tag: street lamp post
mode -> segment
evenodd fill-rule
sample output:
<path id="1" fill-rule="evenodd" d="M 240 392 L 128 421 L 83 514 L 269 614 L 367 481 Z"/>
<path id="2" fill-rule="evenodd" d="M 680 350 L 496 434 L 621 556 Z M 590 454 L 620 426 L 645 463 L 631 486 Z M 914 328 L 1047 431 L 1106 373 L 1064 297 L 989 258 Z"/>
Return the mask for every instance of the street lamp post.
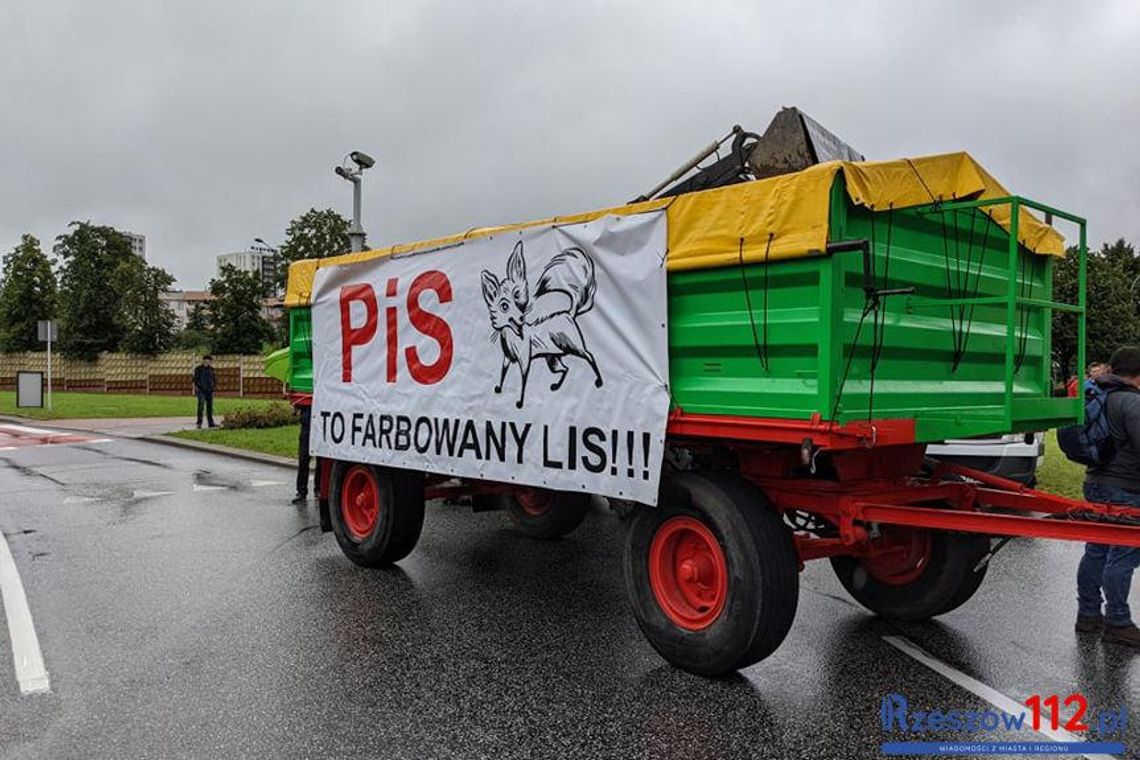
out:
<path id="1" fill-rule="evenodd" d="M 353 216 L 349 234 L 351 252 L 364 251 L 366 234 L 361 223 L 361 176 L 364 170 L 371 168 L 375 165 L 375 160 L 369 155 L 359 151 L 351 151 L 340 166 L 335 167 L 334 172 L 339 176 L 353 184 Z M 348 166 L 349 158 L 357 166 L 353 168 Z"/>

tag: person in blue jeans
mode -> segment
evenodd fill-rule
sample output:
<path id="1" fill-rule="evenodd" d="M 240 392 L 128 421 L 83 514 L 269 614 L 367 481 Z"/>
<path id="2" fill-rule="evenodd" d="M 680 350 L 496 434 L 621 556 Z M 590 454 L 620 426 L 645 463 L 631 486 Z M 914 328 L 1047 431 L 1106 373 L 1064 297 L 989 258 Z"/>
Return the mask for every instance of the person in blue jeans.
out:
<path id="1" fill-rule="evenodd" d="M 1109 392 L 1104 406 L 1109 429 L 1116 451 L 1108 463 L 1088 468 L 1084 488 L 1085 499 L 1092 502 L 1118 504 L 1140 507 L 1140 376 L 1140 347 L 1126 346 L 1115 351 L 1110 360 L 1110 373 L 1099 377 L 1094 381 Z M 1140 630 L 1132 619 L 1128 599 L 1134 572 L 1140 564 L 1140 548 L 1088 543 L 1078 568 L 1078 614 L 1075 629 L 1082 633 L 1102 632 L 1103 641 L 1140 648 Z"/>

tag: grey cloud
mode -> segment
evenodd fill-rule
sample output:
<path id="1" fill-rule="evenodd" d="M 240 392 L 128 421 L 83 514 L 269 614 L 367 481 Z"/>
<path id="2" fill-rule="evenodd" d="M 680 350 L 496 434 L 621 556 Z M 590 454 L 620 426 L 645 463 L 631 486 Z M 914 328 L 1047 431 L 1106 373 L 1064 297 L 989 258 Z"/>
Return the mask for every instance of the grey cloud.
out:
<path id="1" fill-rule="evenodd" d="M 330 169 L 349 148 L 367 149 L 382 162 L 367 178 L 364 214 L 372 245 L 405 241 L 491 224 L 578 211 L 623 201 L 654 184 L 690 153 L 737 122 L 760 129 L 781 105 L 798 105 L 874 159 L 967 148 L 1004 183 L 1019 192 L 1090 216 L 1092 242 L 1124 236 L 1140 243 L 1139 123 L 1140 9 L 1129 3 L 938 3 L 816 2 L 795 7 L 757 2 L 400 3 L 354 2 L 18 2 L 0 5 L 0 94 L 0 249 L 7 250 L 27 231 L 49 241 L 72 219 L 91 219 L 147 234 L 150 259 L 174 273 L 183 287 L 201 287 L 213 272 L 214 255 L 262 237 L 279 241 L 289 219 L 312 206 L 348 209 L 349 189 Z"/>

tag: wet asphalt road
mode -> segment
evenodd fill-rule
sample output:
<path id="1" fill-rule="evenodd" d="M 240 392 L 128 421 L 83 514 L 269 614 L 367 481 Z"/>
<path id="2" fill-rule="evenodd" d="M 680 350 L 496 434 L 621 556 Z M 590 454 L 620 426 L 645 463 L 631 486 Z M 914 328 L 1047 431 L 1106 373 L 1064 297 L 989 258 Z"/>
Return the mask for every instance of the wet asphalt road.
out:
<path id="1" fill-rule="evenodd" d="M 975 600 L 934 624 L 895 626 L 874 618 L 847 598 L 825 563 L 812 563 L 804 574 L 798 619 L 787 641 L 770 659 L 725 680 L 706 680 L 673 670 L 644 642 L 626 604 L 620 569 L 623 524 L 599 508 L 574 535 L 553 543 L 536 542 L 512 532 L 504 515 L 432 504 L 418 549 L 395 569 L 368 572 L 342 558 L 333 538 L 316 530 L 316 510 L 292 507 L 289 470 L 138 441 L 117 439 L 108 442 L 0 450 L 0 522 L 23 580 L 52 684 L 50 694 L 20 694 L 6 628 L 0 631 L 0 756 L 48 758 L 132 757 L 669 758 L 879 758 L 879 704 L 884 693 L 900 692 L 917 708 L 987 710 L 985 702 L 887 644 L 882 635 L 904 636 L 930 653 L 1016 700 L 1037 694 L 1084 692 L 1092 706 L 1140 705 L 1140 655 L 1074 638 L 1072 574 L 1080 549 L 1057 543 L 1016 542 L 1000 554 Z M 1140 757 L 1140 716 L 1134 716 L 1125 740 L 1133 757 Z"/>

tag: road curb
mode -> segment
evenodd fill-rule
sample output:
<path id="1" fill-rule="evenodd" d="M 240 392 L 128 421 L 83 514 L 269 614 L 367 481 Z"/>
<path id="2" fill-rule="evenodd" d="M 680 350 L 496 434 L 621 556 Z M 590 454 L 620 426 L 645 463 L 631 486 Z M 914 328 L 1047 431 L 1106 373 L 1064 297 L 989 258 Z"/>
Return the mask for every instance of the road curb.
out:
<path id="1" fill-rule="evenodd" d="M 299 465 L 296 459 L 246 450 L 232 447 L 163 435 L 151 435 L 137 438 L 135 440 L 145 441 L 173 447 L 189 449 L 213 453 L 256 462 L 294 469 Z"/>

